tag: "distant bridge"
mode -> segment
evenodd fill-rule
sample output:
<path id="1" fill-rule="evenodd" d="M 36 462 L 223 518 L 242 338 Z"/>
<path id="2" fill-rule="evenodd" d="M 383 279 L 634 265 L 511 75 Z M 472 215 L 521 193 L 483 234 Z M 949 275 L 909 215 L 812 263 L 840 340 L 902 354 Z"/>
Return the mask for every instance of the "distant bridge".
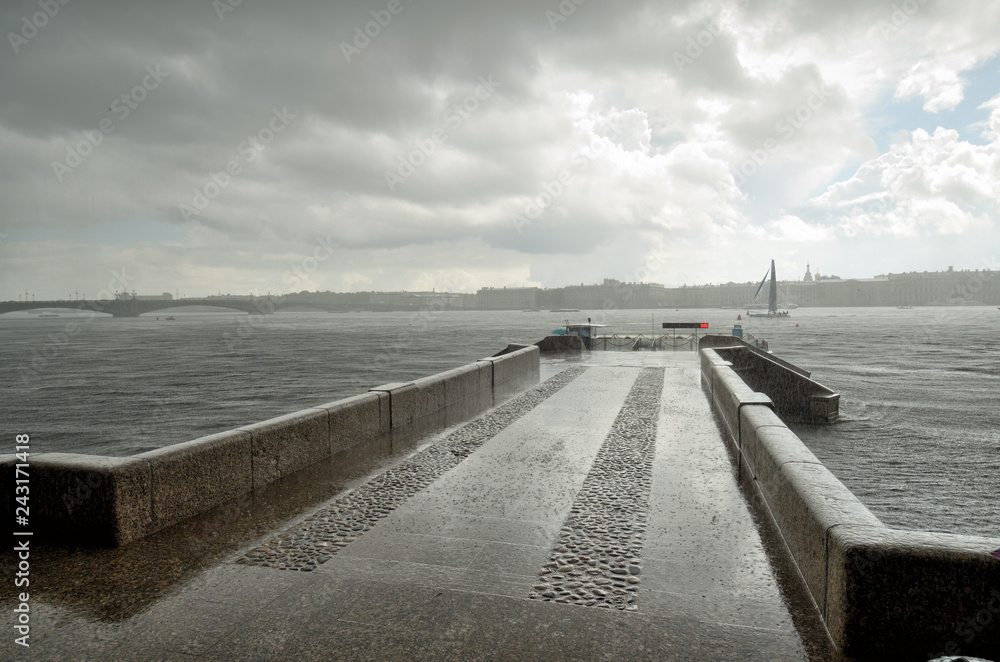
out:
<path id="1" fill-rule="evenodd" d="M 271 314 L 281 307 L 270 297 L 257 297 L 249 299 L 188 298 L 172 300 L 168 299 L 145 300 L 133 299 L 58 301 L 0 302 L 0 314 L 37 309 L 64 309 L 105 313 L 118 317 L 137 317 L 142 314 L 155 312 L 161 310 L 192 306 L 207 306 L 237 310 L 252 314 Z M 309 307 L 325 308 L 310 303 Z"/>

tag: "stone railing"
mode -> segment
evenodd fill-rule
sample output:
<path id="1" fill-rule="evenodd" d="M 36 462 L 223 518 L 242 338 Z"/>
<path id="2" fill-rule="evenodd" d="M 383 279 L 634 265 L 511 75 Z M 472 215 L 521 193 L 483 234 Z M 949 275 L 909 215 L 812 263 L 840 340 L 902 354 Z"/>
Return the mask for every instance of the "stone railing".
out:
<path id="1" fill-rule="evenodd" d="M 780 535 L 822 617 L 833 642 L 842 652 L 858 660 L 923 659 L 949 653 L 994 657 L 1000 649 L 1000 561 L 989 553 L 1000 548 L 1000 540 L 932 532 L 891 529 L 883 524 L 817 458 L 779 418 L 769 397 L 750 388 L 718 350 L 701 350 L 702 384 L 717 414 L 741 483 L 751 500 Z"/>
<path id="2" fill-rule="evenodd" d="M 491 407 L 495 402 L 539 377 L 539 349 L 534 346 L 510 346 L 496 356 L 412 382 L 386 384 L 359 395 L 232 430 L 129 457 L 108 457 L 61 453 L 40 453 L 29 458 L 31 524 L 34 535 L 72 543 L 85 542 L 107 545 L 121 545 L 156 532 L 339 453 L 362 446 L 392 444 L 465 419 Z M 16 456 L 4 455 L 0 457 L 3 489 L 0 510 L 13 521 Z"/>
<path id="3" fill-rule="evenodd" d="M 700 348 L 710 347 L 723 359 L 730 362 L 732 368 L 746 384 L 756 391 L 766 393 L 771 399 L 777 413 L 785 422 L 832 423 L 839 417 L 839 394 L 811 379 L 809 372 L 768 352 L 746 343 L 737 338 L 722 336 L 707 336 L 702 338 Z M 724 345 L 726 341 L 736 344 Z"/>

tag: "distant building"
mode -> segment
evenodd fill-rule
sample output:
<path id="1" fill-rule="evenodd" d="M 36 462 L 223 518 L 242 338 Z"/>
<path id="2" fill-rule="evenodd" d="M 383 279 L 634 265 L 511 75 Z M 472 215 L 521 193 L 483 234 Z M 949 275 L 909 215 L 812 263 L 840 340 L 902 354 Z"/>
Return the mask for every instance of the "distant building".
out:
<path id="1" fill-rule="evenodd" d="M 124 292 L 116 293 L 115 298 L 117 300 L 155 301 L 160 300 L 172 300 L 174 296 L 170 293 L 164 293 L 160 295 L 138 295 L 134 292 Z"/>
<path id="2" fill-rule="evenodd" d="M 303 292 L 285 295 L 281 302 L 282 307 L 297 305 L 312 306 L 333 311 L 444 310 L 528 310 L 569 308 L 589 311 L 618 309 L 743 308 L 753 303 L 759 281 L 668 287 L 658 283 L 628 282 L 607 278 L 601 283 L 572 285 L 548 289 L 536 287 L 482 287 L 476 294 L 439 292 Z M 778 282 L 778 304 L 795 304 L 799 306 L 1000 305 L 1000 271 L 972 270 L 887 274 L 861 279 L 842 279 L 837 276 L 823 276 L 808 263 L 804 278 Z M 246 296 L 221 295 L 207 298 L 250 299 Z M 121 293 L 118 298 L 133 299 L 135 293 Z M 172 299 L 165 293 L 151 299 Z"/>
<path id="3" fill-rule="evenodd" d="M 226 294 L 224 295 L 220 294 L 218 295 L 209 295 L 204 298 L 211 300 L 240 301 L 249 301 L 253 299 L 253 295 L 250 294 L 246 295 L 236 295 Z"/>
<path id="4" fill-rule="evenodd" d="M 530 309 L 538 308 L 540 288 L 536 287 L 523 287 L 501 288 L 485 287 L 477 291 L 477 300 L 480 309 L 491 310 L 507 310 Z"/>

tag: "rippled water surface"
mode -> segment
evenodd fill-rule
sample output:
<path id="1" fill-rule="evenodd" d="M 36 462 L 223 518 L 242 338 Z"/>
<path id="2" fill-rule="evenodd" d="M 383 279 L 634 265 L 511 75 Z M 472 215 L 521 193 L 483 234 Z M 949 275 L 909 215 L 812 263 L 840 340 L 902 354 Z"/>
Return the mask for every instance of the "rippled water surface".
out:
<path id="1" fill-rule="evenodd" d="M 15 433 L 31 432 L 34 450 L 126 455 L 183 441 L 360 393 L 375 385 L 429 375 L 494 353 L 510 342 L 534 342 L 569 317 L 580 322 L 590 315 L 621 333 L 648 333 L 663 320 L 710 322 L 712 331 L 727 333 L 738 310 L 560 312 L 286 313 L 269 316 L 249 327 L 245 315 L 173 313 L 177 320 L 167 321 L 164 314 L 131 319 L 93 318 L 60 311 L 60 318 L 37 318 L 37 313 L 0 316 L 0 425 L 7 440 Z M 832 427 L 796 429 L 820 459 L 888 525 L 1000 536 L 1000 354 L 995 338 L 1000 312 L 992 307 L 896 309 L 860 308 L 798 309 L 786 320 L 743 320 L 744 327 L 768 339 L 774 353 L 812 371 L 814 378 L 841 393 L 841 421 Z"/>

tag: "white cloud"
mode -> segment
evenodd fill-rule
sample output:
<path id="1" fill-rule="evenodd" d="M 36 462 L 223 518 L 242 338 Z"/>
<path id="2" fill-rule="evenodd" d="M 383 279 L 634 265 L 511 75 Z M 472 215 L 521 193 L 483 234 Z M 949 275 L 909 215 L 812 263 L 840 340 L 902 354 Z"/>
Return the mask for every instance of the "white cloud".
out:
<path id="1" fill-rule="evenodd" d="M 797 216 L 786 214 L 767 224 L 768 236 L 771 240 L 797 242 L 818 242 L 829 241 L 832 237 L 832 233 L 826 228 L 815 225 L 810 225 Z"/>
<path id="2" fill-rule="evenodd" d="M 909 140 L 893 145 L 890 151 L 861 165 L 850 179 L 832 185 L 822 194 L 809 201 L 812 207 L 827 213 L 846 235 L 853 236 L 863 235 L 928 236 L 963 233 L 989 227 L 995 228 L 1000 212 L 1000 133 L 991 131 L 992 140 L 983 146 L 959 139 L 958 131 L 938 127 L 932 135 L 920 128 L 913 132 Z M 983 106 L 992 109 L 991 126 L 1000 126 L 1000 97 Z"/>
<path id="3" fill-rule="evenodd" d="M 914 97 L 926 99 L 923 108 L 926 112 L 935 113 L 955 108 L 964 98 L 964 89 L 967 83 L 960 74 L 974 67 L 977 58 L 967 52 L 951 57 L 948 62 L 944 58 L 919 62 L 913 65 L 907 75 L 897 86 L 894 95 L 896 99 L 904 100 Z"/>

